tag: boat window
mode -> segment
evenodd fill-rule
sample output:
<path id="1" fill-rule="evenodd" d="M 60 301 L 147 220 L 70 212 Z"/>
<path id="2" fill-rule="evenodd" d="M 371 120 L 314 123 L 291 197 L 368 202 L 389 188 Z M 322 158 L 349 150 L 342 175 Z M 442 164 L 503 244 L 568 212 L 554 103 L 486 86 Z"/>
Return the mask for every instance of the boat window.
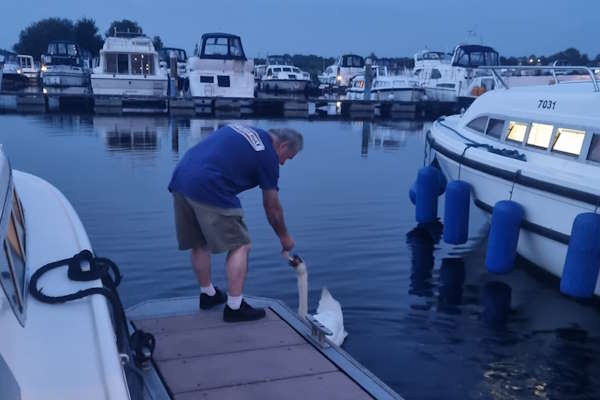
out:
<path id="1" fill-rule="evenodd" d="M 552 147 L 552 151 L 564 153 L 577 156 L 580 154 L 583 144 L 585 135 L 585 131 L 563 128 L 557 128 L 557 134 L 554 143 Z"/>
<path id="2" fill-rule="evenodd" d="M 507 139 L 513 141 L 521 143 L 523 142 L 527 128 L 527 124 L 521 123 L 514 121 L 510 121 L 508 130 Z"/>
<path id="3" fill-rule="evenodd" d="M 600 134 L 594 134 L 591 143 L 587 158 L 588 160 L 593 161 L 600 162 Z"/>
<path id="4" fill-rule="evenodd" d="M 441 72 L 437 69 L 432 69 L 431 74 L 431 79 L 438 79 L 442 77 Z"/>
<path id="5" fill-rule="evenodd" d="M 18 236 L 23 248 L 23 252 L 26 253 L 26 247 L 25 249 L 26 244 L 25 235 L 25 226 L 24 217 L 21 204 L 19 199 L 15 190 L 13 190 L 12 203 L 13 214 L 15 215 L 15 219 L 17 231 Z"/>
<path id="6" fill-rule="evenodd" d="M 132 74 L 137 75 L 154 75 L 154 59 L 152 54 L 134 53 L 131 56 L 131 62 Z"/>
<path id="7" fill-rule="evenodd" d="M 499 139 L 501 137 L 504 127 L 504 120 L 496 119 L 494 118 L 490 118 L 486 131 L 486 135 L 488 135 Z"/>
<path id="8" fill-rule="evenodd" d="M 468 127 L 476 131 L 483 133 L 485 130 L 487 123 L 488 117 L 483 116 L 485 117 L 479 117 L 471 121 L 467 126 Z"/>
<path id="9" fill-rule="evenodd" d="M 541 148 L 547 148 L 550 142 L 551 136 L 552 136 L 553 126 L 551 125 L 536 123 L 532 123 L 528 139 L 527 140 L 527 144 L 533 146 Z"/>
<path id="10" fill-rule="evenodd" d="M 267 71 L 267 76 L 272 76 L 272 70 L 270 67 Z"/>
<path id="11" fill-rule="evenodd" d="M 218 86 L 221 87 L 230 87 L 230 77 L 227 75 L 218 75 L 217 78 Z"/>
<path id="12" fill-rule="evenodd" d="M 273 72 L 281 72 L 282 71 L 281 68 L 275 68 L 274 67 Z"/>
<path id="13" fill-rule="evenodd" d="M 117 72 L 117 54 L 115 53 L 106 53 L 104 59 L 105 57 L 105 64 L 106 62 L 105 68 L 105 72 L 107 73 L 111 73 L 116 74 Z"/>
<path id="14" fill-rule="evenodd" d="M 67 54 L 70 56 L 77 56 L 77 48 L 75 44 L 68 44 L 67 47 Z"/>
<path id="15" fill-rule="evenodd" d="M 200 82 L 203 83 L 214 83 L 214 77 L 212 76 L 202 76 L 204 75 L 200 76 Z"/>
<path id="16" fill-rule="evenodd" d="M 230 38 L 230 53 L 231 55 L 236 57 L 240 57 L 244 56 L 240 39 L 238 38 Z"/>
<path id="17" fill-rule="evenodd" d="M 48 46 L 47 54 L 50 55 L 56 55 L 56 44 L 54 43 L 50 43 Z"/>
<path id="18" fill-rule="evenodd" d="M 420 69 L 416 69 L 413 74 L 415 76 L 419 76 L 422 70 Z"/>
<path id="19" fill-rule="evenodd" d="M 59 55 L 63 55 L 63 56 L 67 54 L 66 46 L 65 43 L 58 43 L 57 46 L 57 51 Z"/>
<path id="20" fill-rule="evenodd" d="M 205 43 L 204 54 L 207 55 L 217 55 L 224 56 L 228 55 L 228 39 L 223 37 L 217 38 L 207 38 Z"/>
<path id="21" fill-rule="evenodd" d="M 284 67 L 283 70 L 283 72 L 291 72 L 291 68 L 287 67 Z"/>
<path id="22" fill-rule="evenodd" d="M 292 71 L 295 73 L 300 73 L 300 70 L 297 68 L 292 68 Z"/>

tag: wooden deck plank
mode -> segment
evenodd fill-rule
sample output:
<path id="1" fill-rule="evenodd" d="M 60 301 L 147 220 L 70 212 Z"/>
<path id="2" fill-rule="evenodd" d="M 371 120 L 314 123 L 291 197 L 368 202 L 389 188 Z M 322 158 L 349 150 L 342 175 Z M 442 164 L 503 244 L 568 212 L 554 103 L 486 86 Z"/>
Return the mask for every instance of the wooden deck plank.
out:
<path id="1" fill-rule="evenodd" d="M 155 334 L 159 334 L 175 332 L 189 331 L 226 326 L 231 326 L 231 323 L 227 323 L 222 320 L 223 306 L 210 310 L 205 310 L 192 314 L 166 317 L 147 319 L 139 319 L 134 321 L 136 327 Z M 261 323 L 265 321 L 280 321 L 280 319 L 272 310 L 266 309 L 267 313 L 265 318 L 258 321 L 247 322 L 243 324 Z"/>
<path id="2" fill-rule="evenodd" d="M 281 379 L 337 371 L 337 367 L 324 357 L 308 344 L 299 345 L 206 356 L 163 361 L 157 363 L 160 371 L 170 388 L 173 394 L 229 386 L 270 381 L 276 379 Z"/>
<path id="3" fill-rule="evenodd" d="M 283 321 L 263 321 L 262 322 L 249 324 L 235 324 L 200 330 L 184 330 L 179 332 L 156 334 L 156 348 L 153 355 L 154 359 L 158 361 L 180 358 L 185 358 L 215 354 L 299 344 L 305 343 L 304 339 L 294 331 Z"/>
<path id="4" fill-rule="evenodd" d="M 175 400 L 220 400 L 224 399 L 233 400 L 268 400 L 272 399 L 301 400 L 316 400 L 320 399 L 335 400 L 354 400 L 373 399 L 368 394 L 341 372 L 332 372 L 310 376 L 307 376 L 264 382 L 199 391 L 183 393 L 175 396 Z"/>

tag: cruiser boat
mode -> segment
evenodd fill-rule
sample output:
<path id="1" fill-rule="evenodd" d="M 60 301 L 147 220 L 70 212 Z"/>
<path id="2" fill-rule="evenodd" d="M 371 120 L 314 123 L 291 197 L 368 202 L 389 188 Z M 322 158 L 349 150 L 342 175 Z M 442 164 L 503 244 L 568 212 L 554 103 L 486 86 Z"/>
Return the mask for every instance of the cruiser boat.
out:
<path id="1" fill-rule="evenodd" d="M 442 171 L 449 180 L 459 178 L 471 184 L 475 205 L 489 213 L 498 201 L 511 199 L 523 206 L 524 214 L 519 235 L 517 250 L 521 256 L 558 277 L 562 276 L 573 221 L 578 214 L 597 210 L 600 199 L 600 90 L 594 73 L 585 66 L 578 69 L 588 72 L 588 80 L 551 85 L 508 88 L 503 82 L 497 67 L 490 67 L 501 86 L 477 98 L 464 114 L 437 119 L 427 134 L 429 155 L 437 160 Z M 575 67 L 534 67 L 549 70 L 572 69 Z M 595 285 L 595 294 L 600 296 L 600 280 Z"/>
<path id="2" fill-rule="evenodd" d="M 371 69 L 373 76 L 371 80 L 371 90 L 365 99 L 365 91 L 367 83 L 366 82 L 365 73 L 359 74 L 352 78 L 348 87 L 345 94 L 346 99 L 353 100 L 371 100 L 376 99 L 372 92 L 373 81 L 379 77 L 387 76 L 388 72 L 386 67 L 376 65 L 372 65 Z"/>
<path id="3" fill-rule="evenodd" d="M 188 59 L 186 51 L 184 49 L 168 47 L 163 47 L 158 51 L 160 68 L 167 73 L 170 77 L 175 74 L 171 74 L 171 67 L 170 69 L 171 58 L 175 58 L 177 66 L 177 88 L 184 93 L 189 89 L 188 79 L 187 62 Z"/>
<path id="4" fill-rule="evenodd" d="M 86 94 L 90 92 L 89 81 L 89 73 L 83 69 L 83 61 L 81 51 L 76 43 L 69 41 L 53 41 L 48 44 L 46 54 L 42 55 L 42 66 L 41 71 L 43 92 L 46 94 L 51 93 Z"/>
<path id="5" fill-rule="evenodd" d="M 6 57 L 4 64 L 2 68 L 3 72 L 3 85 L 2 83 L 3 90 L 21 90 L 26 88 L 29 86 L 37 86 L 39 82 L 40 70 L 34 61 L 32 56 L 24 55 L 17 55 L 11 54 Z"/>
<path id="6" fill-rule="evenodd" d="M 188 69 L 190 92 L 193 97 L 216 97 L 249 98 L 254 98 L 254 77 L 253 73 L 254 67 L 253 60 L 248 60 L 245 55 L 240 36 L 224 33 L 207 33 L 202 36 L 200 45 L 196 49 L 195 56 L 188 58 Z"/>
<path id="7" fill-rule="evenodd" d="M 386 74 L 384 75 L 378 75 L 373 82 L 371 91 L 374 99 L 384 101 L 395 101 L 414 102 L 422 100 L 424 94 L 424 90 L 419 84 L 418 80 L 413 75 L 392 75 Z"/>
<path id="8" fill-rule="evenodd" d="M 360 74 L 364 74 L 364 69 L 365 63 L 364 58 L 358 55 L 350 54 L 345 54 L 340 57 L 335 64 L 327 67 L 323 73 L 318 76 L 319 82 L 323 85 L 331 87 L 349 87 L 351 79 Z"/>
<path id="9" fill-rule="evenodd" d="M 414 75 L 418 77 L 420 84 L 424 89 L 428 100 L 432 101 L 470 104 L 477 96 L 486 91 L 494 89 L 495 81 L 490 72 L 479 68 L 483 66 L 497 66 L 499 62 L 498 52 L 491 47 L 478 45 L 459 44 L 455 49 L 450 60 L 445 53 L 427 51 L 416 53 L 415 60 Z"/>
<path id="10" fill-rule="evenodd" d="M 150 38 L 141 36 L 135 37 L 108 37 L 100 51 L 99 60 L 99 65 L 93 69 L 91 76 L 91 84 L 94 95 L 111 95 L 133 97 L 143 97 L 154 96 L 163 97 L 167 95 L 168 83 L 167 73 L 159 67 L 158 55 Z"/>
<path id="11" fill-rule="evenodd" d="M 303 71 L 298 68 L 283 61 L 279 61 L 273 58 L 268 59 L 268 64 L 264 73 L 259 83 L 259 89 L 265 91 L 303 92 L 310 81 L 310 77 L 309 73 Z"/>

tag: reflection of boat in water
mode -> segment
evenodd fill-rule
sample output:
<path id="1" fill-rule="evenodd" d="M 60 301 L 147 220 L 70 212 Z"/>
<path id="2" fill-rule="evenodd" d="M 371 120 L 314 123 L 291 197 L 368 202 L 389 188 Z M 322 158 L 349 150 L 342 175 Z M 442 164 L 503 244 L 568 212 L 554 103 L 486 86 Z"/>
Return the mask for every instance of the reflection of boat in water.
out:
<path id="1" fill-rule="evenodd" d="M 122 117 L 94 116 L 93 121 L 94 128 L 100 135 L 104 136 L 106 145 L 109 150 L 123 151 L 138 150 L 156 150 L 159 144 L 159 135 L 168 131 L 168 119 L 164 118 L 137 117 L 126 118 Z"/>

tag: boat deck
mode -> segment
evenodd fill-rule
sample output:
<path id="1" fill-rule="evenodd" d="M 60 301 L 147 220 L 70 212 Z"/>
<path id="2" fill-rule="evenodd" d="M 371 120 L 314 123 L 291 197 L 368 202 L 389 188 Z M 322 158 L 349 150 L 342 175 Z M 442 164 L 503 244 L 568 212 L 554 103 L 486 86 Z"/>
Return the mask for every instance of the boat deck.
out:
<path id="1" fill-rule="evenodd" d="M 176 299 L 145 303 L 128 311 L 129 318 L 136 327 L 153 334 L 157 340 L 153 357 L 155 370 L 151 372 L 160 378 L 171 398 L 184 400 L 197 399 L 343 399 L 401 398 L 371 374 L 342 350 L 333 345 L 320 348 L 310 337 L 310 328 L 297 318 L 292 311 L 279 302 L 267 299 L 249 298 L 250 304 L 268 307 L 266 318 L 258 321 L 231 324 L 222 321 L 222 307 L 207 311 L 198 311 L 197 298 Z M 176 308 L 174 303 L 180 302 L 179 313 L 167 312 Z M 157 313 L 157 305 L 167 308 Z"/>

